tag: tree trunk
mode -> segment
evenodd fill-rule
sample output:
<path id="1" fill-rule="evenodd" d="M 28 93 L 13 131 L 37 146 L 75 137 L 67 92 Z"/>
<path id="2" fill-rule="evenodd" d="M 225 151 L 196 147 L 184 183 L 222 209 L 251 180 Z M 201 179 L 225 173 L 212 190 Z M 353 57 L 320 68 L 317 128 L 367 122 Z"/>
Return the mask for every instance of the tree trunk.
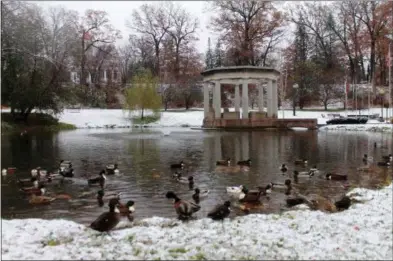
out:
<path id="1" fill-rule="evenodd" d="M 142 107 L 141 112 L 141 120 L 145 119 L 144 118 L 144 109 Z"/>
<path id="2" fill-rule="evenodd" d="M 81 67 L 80 84 L 83 85 L 86 83 L 85 76 L 85 64 L 86 60 L 85 51 L 85 42 L 84 38 L 85 36 L 85 32 L 83 29 L 82 36 L 82 43 L 81 41 L 82 50 L 81 65 L 80 63 Z"/>
<path id="3" fill-rule="evenodd" d="M 328 110 L 327 105 L 328 107 L 327 101 L 322 102 L 324 103 L 324 110 L 327 111 Z"/>

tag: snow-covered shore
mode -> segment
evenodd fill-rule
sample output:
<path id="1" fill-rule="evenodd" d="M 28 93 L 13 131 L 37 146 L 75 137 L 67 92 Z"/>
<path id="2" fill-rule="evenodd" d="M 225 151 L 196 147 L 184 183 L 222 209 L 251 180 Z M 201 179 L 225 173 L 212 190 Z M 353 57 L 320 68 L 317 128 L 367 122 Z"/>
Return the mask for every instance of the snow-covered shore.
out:
<path id="1" fill-rule="evenodd" d="M 80 224 L 64 220 L 43 220 L 39 219 L 11 220 L 2 220 L 2 259 L 24 259 L 57 260 L 62 259 L 75 260 L 79 259 L 92 260 L 118 259 L 127 260 L 169 260 L 173 259 L 186 260 L 231 260 L 235 259 L 240 260 L 292 259 L 309 260 L 350 259 L 354 260 L 367 259 L 392 260 L 393 243 L 392 212 L 392 185 L 377 191 L 362 189 L 354 189 L 349 194 L 360 194 L 355 198 L 366 202 L 352 205 L 349 210 L 333 214 L 327 214 L 319 211 L 299 210 L 289 211 L 282 214 L 257 214 L 225 220 L 224 225 L 205 218 L 185 223 L 172 219 L 166 219 L 157 217 L 136 221 L 132 227 L 113 231 L 110 236 L 102 235 Z"/>

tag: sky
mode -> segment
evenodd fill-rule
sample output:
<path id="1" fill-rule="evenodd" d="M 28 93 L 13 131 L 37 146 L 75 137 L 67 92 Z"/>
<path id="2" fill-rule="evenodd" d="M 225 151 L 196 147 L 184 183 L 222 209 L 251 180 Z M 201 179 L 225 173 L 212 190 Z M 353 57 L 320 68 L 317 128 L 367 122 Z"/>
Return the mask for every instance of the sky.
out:
<path id="1" fill-rule="evenodd" d="M 128 35 L 133 32 L 125 26 L 126 20 L 131 20 L 131 15 L 134 9 L 138 9 L 142 4 L 149 3 L 159 3 L 152 1 L 30 1 L 44 7 L 53 6 L 63 6 L 67 9 L 71 9 L 77 11 L 82 14 L 88 9 L 102 10 L 106 11 L 113 26 L 122 32 L 123 38 L 124 39 L 118 40 L 117 44 L 127 43 Z M 211 15 L 208 11 L 210 4 L 206 1 L 176 1 L 176 3 L 182 6 L 192 15 L 199 18 L 200 25 L 197 34 L 199 38 L 196 46 L 201 53 L 205 52 L 207 48 L 208 39 L 210 36 L 213 44 L 217 38 L 215 34 L 206 29 L 206 24 L 207 26 Z"/>

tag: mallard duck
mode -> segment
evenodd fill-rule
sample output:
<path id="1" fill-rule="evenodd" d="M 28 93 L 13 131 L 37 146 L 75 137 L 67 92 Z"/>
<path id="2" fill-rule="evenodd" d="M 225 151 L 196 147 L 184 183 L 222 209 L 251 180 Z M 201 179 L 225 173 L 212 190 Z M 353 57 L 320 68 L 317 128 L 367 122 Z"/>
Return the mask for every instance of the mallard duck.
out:
<path id="1" fill-rule="evenodd" d="M 343 198 L 339 200 L 334 203 L 336 207 L 337 210 L 345 210 L 349 208 L 351 204 L 351 200 L 350 197 L 346 196 L 343 197 Z"/>
<path id="2" fill-rule="evenodd" d="M 195 188 L 195 192 L 192 196 L 192 197 L 197 204 L 199 204 L 201 198 L 204 198 L 208 196 L 209 192 L 209 190 L 205 190 L 201 192 L 199 188 Z"/>
<path id="3" fill-rule="evenodd" d="M 208 213 L 207 217 L 211 218 L 214 220 L 222 220 L 228 217 L 229 216 L 231 211 L 230 206 L 231 205 L 230 201 L 225 201 L 223 205 L 219 205 L 217 206 L 212 210 Z"/>
<path id="4" fill-rule="evenodd" d="M 106 166 L 106 171 L 107 175 L 114 175 L 114 174 L 118 175 L 119 173 L 118 165 L 116 164 L 110 164 Z"/>
<path id="5" fill-rule="evenodd" d="M 315 174 L 315 172 L 310 170 L 311 171 L 306 172 L 308 171 L 303 172 L 299 172 L 296 170 L 294 171 L 293 172 L 294 178 L 309 178 L 314 176 Z"/>
<path id="6" fill-rule="evenodd" d="M 181 176 L 177 178 L 176 177 L 176 181 L 180 183 L 189 184 L 194 184 L 193 176 L 185 177 L 181 177 Z"/>
<path id="7" fill-rule="evenodd" d="M 312 168 L 311 167 L 309 171 L 311 172 L 315 172 L 313 173 L 316 174 L 320 171 L 318 170 L 316 165 L 315 164 Z"/>
<path id="8" fill-rule="evenodd" d="M 272 183 L 272 189 L 275 190 L 280 191 L 284 191 L 286 195 L 289 195 L 291 193 L 292 189 L 292 183 L 290 179 L 286 179 L 284 183 L 285 184 L 276 183 Z"/>
<path id="9" fill-rule="evenodd" d="M 295 160 L 294 163 L 296 165 L 306 165 L 308 163 L 307 159 L 297 159 L 299 160 Z"/>
<path id="10" fill-rule="evenodd" d="M 180 161 L 180 163 L 172 164 L 170 166 L 171 169 L 180 169 L 178 168 L 182 169 L 186 166 L 185 165 L 183 161 Z"/>
<path id="11" fill-rule="evenodd" d="M 364 154 L 363 158 L 362 159 L 363 163 L 366 164 L 369 162 L 372 162 L 373 161 L 373 157 L 370 156 L 369 158 L 368 154 Z"/>
<path id="12" fill-rule="evenodd" d="M 260 187 L 257 188 L 259 189 L 255 191 L 248 190 L 247 188 L 243 188 L 244 197 L 243 195 L 240 195 L 239 202 L 255 203 L 259 202 L 260 198 L 264 193 L 264 188 Z"/>
<path id="13" fill-rule="evenodd" d="M 17 178 L 17 183 L 22 186 L 31 186 L 38 187 L 39 183 L 37 177 L 30 177 L 32 178 L 27 178 L 21 179 Z"/>
<path id="14" fill-rule="evenodd" d="M 36 196 L 41 196 L 45 194 L 46 190 L 45 186 L 42 184 L 41 184 L 37 186 L 39 187 L 32 186 L 34 187 L 21 188 L 20 190 L 25 193 L 30 195 L 33 194 L 38 195 Z"/>
<path id="15" fill-rule="evenodd" d="M 131 214 L 135 212 L 135 208 L 134 205 L 135 205 L 134 201 L 130 200 L 124 205 L 120 203 L 119 207 L 118 208 L 121 216 L 125 216 L 130 220 L 128 221 L 133 221 L 133 216 Z"/>
<path id="16" fill-rule="evenodd" d="M 327 173 L 325 177 L 326 177 L 327 180 L 347 180 L 347 175 L 342 175 L 331 173 Z"/>
<path id="17" fill-rule="evenodd" d="M 90 228 L 100 232 L 107 232 L 111 230 L 116 227 L 120 220 L 121 215 L 118 211 L 117 206 L 119 206 L 119 199 L 115 198 L 114 198 L 109 201 L 108 207 L 109 205 L 109 212 L 106 212 L 100 215 L 95 221 L 91 223 Z"/>
<path id="18" fill-rule="evenodd" d="M 384 162 L 377 162 L 377 165 L 380 166 L 390 166 L 391 165 L 390 162 L 386 161 L 382 161 Z"/>
<path id="19" fill-rule="evenodd" d="M 173 178 L 178 179 L 176 178 L 181 178 L 182 176 L 182 174 L 181 173 L 176 171 L 172 176 Z"/>
<path id="20" fill-rule="evenodd" d="M 90 186 L 98 184 L 101 188 L 104 188 L 105 182 L 106 181 L 105 170 L 102 170 L 99 174 L 99 176 L 95 178 L 91 178 L 86 181 L 88 181 L 88 185 Z"/>
<path id="21" fill-rule="evenodd" d="M 279 168 L 281 172 L 285 172 L 289 169 L 286 167 L 286 164 L 282 164 L 280 168 Z"/>
<path id="22" fill-rule="evenodd" d="M 53 201 L 57 199 L 56 198 L 44 196 L 37 196 L 34 194 L 33 193 L 29 200 L 29 203 L 32 204 L 49 204 Z"/>
<path id="23" fill-rule="evenodd" d="M 244 166 L 251 166 L 251 159 L 247 159 L 249 160 L 238 161 L 237 164 L 237 165 Z"/>
<path id="24" fill-rule="evenodd" d="M 227 160 L 220 160 L 216 161 L 216 165 L 219 166 L 230 166 L 231 160 L 229 157 Z"/>
<path id="25" fill-rule="evenodd" d="M 243 187 L 243 185 L 238 186 L 226 187 L 226 190 L 228 194 L 233 195 L 237 195 L 241 193 L 242 193 Z"/>
<path id="26" fill-rule="evenodd" d="M 177 196 L 173 191 L 168 191 L 166 194 L 166 198 L 175 200 L 174 201 L 174 207 L 179 218 L 182 219 L 186 219 L 192 216 L 193 213 L 195 213 L 200 210 L 200 206 L 194 203 L 188 201 L 182 200 L 179 198 Z"/>
<path id="27" fill-rule="evenodd" d="M 393 157 L 392 154 L 390 154 L 386 156 L 382 156 L 382 159 L 386 161 L 393 161 Z"/>
<path id="28" fill-rule="evenodd" d="M 71 161 L 66 161 L 62 160 L 60 161 L 59 170 L 59 174 L 63 175 L 61 176 L 72 178 L 74 175 L 74 170 L 73 170 Z"/>

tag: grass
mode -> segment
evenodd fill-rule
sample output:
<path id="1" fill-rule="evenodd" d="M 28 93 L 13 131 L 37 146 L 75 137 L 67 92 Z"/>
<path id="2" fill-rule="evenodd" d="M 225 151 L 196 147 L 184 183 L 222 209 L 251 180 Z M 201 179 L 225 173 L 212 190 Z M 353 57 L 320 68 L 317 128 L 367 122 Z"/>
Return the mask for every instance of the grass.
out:
<path id="1" fill-rule="evenodd" d="M 176 248 L 174 249 L 170 249 L 169 252 L 172 253 L 185 253 L 188 251 L 184 248 Z"/>
<path id="2" fill-rule="evenodd" d="M 143 117 L 145 118 L 142 119 L 138 116 L 132 117 L 132 121 L 133 125 L 140 125 L 152 123 L 158 121 L 160 119 L 160 115 L 158 114 L 154 115 L 148 115 Z"/>
<path id="3" fill-rule="evenodd" d="M 31 113 L 28 118 L 26 122 L 14 119 L 11 113 L 1 113 L 1 129 L 2 133 L 20 132 L 24 130 L 38 130 L 42 131 L 55 132 L 65 130 L 72 130 L 77 129 L 75 125 L 60 122 L 54 117 L 48 114 L 42 113 Z"/>

